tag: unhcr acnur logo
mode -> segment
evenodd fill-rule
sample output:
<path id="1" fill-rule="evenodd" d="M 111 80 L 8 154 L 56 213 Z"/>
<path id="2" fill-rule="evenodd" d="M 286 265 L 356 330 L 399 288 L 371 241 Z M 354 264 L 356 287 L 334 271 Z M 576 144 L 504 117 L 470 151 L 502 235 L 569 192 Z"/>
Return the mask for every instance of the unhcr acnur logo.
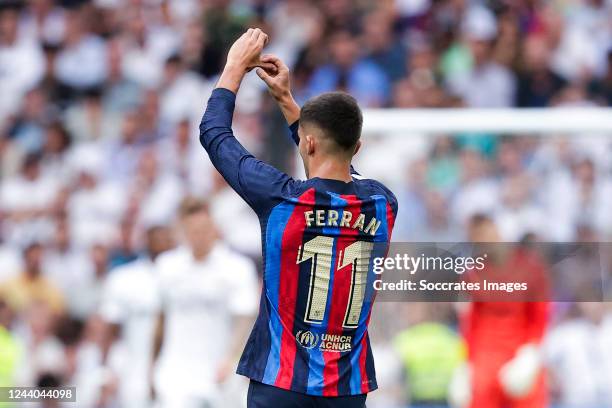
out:
<path id="1" fill-rule="evenodd" d="M 297 332 L 296 337 L 297 342 L 304 348 L 311 349 L 315 347 L 319 342 L 319 336 L 315 333 L 310 332 L 312 331 L 303 331 L 301 330 Z"/>

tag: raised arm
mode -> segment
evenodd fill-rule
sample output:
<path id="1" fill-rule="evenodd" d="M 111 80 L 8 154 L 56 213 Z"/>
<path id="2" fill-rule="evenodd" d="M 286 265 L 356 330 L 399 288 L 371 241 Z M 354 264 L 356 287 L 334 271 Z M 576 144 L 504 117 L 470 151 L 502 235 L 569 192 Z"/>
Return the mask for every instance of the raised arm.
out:
<path id="1" fill-rule="evenodd" d="M 234 190 L 257 212 L 261 212 L 271 205 L 271 197 L 277 197 L 280 193 L 292 180 L 288 175 L 257 159 L 244 148 L 234 136 L 231 126 L 235 105 L 236 93 L 246 72 L 256 66 L 266 66 L 259 59 L 259 55 L 268 37 L 258 29 L 250 29 L 234 43 L 229 52 L 226 65 L 217 85 L 210 98 L 200 125 L 200 142 L 208 153 L 212 163 Z"/>

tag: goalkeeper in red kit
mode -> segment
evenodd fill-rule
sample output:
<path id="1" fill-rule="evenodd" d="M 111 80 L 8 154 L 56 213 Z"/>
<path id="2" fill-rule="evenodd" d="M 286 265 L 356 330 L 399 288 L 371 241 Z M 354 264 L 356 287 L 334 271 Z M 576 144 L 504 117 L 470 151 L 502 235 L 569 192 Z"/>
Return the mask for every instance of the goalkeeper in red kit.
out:
<path id="1" fill-rule="evenodd" d="M 494 222 L 484 215 L 476 215 L 470 222 L 468 233 L 472 242 L 487 243 L 494 252 L 490 253 L 481 276 L 470 277 L 471 281 L 483 282 L 483 278 L 504 281 L 529 281 L 531 295 L 517 295 L 525 298 L 507 296 L 503 299 L 493 299 L 485 290 L 472 292 L 472 300 L 461 317 L 462 332 L 468 348 L 468 366 L 457 373 L 451 387 L 451 400 L 455 406 L 474 408 L 544 408 L 548 406 L 548 392 L 542 360 L 541 343 L 548 323 L 549 305 L 548 301 L 533 301 L 545 299 L 547 295 L 546 274 L 546 265 L 534 251 L 519 244 L 501 243 Z"/>

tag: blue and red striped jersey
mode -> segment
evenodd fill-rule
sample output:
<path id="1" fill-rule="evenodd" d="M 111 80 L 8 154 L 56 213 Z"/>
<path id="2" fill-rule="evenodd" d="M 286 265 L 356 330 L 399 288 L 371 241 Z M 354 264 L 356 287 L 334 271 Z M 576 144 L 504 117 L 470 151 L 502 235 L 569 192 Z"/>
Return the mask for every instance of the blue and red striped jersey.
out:
<path id="1" fill-rule="evenodd" d="M 200 140 L 214 165 L 230 185 L 256 212 L 260 220 L 263 244 L 263 285 L 259 314 L 238 366 L 237 373 L 266 384 L 311 395 L 336 396 L 364 394 L 377 388 L 373 358 L 368 335 L 368 325 L 375 294 L 372 283 L 376 279 L 372 266 L 373 258 L 386 254 L 397 210 L 396 197 L 379 182 L 362 177 L 352 169 L 354 179 L 350 182 L 317 178 L 297 180 L 252 156 L 235 138 L 231 128 L 236 94 L 226 89 L 218 88 L 213 91 L 200 126 Z M 290 127 L 293 139 L 299 141 L 296 123 Z"/>

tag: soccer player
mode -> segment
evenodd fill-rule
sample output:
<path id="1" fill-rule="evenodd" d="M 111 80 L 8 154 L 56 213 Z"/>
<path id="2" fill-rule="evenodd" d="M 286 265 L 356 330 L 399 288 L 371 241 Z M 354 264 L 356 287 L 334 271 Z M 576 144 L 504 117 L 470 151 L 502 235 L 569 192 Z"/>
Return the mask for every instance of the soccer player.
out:
<path id="1" fill-rule="evenodd" d="M 351 161 L 360 146 L 362 114 L 354 98 L 344 93 L 326 93 L 310 100 L 300 109 L 291 97 L 288 69 L 274 57 L 259 57 L 268 37 L 259 29 L 249 29 L 232 46 L 228 53 L 226 65 L 210 98 L 200 126 L 200 140 L 212 162 L 229 184 L 257 213 L 262 227 L 264 278 L 259 314 L 236 371 L 251 379 L 247 401 L 248 408 L 321 407 L 364 407 L 367 393 L 377 388 L 367 328 L 374 298 L 372 259 L 379 252 L 386 251 L 397 210 L 396 197 L 379 182 L 365 178 L 352 170 Z M 289 123 L 292 136 L 298 146 L 308 180 L 296 180 L 254 157 L 235 138 L 231 128 L 236 94 L 246 73 L 257 66 L 260 77 L 265 80 Z"/>
<path id="2" fill-rule="evenodd" d="M 155 363 L 154 385 L 158 406 L 165 408 L 226 407 L 222 386 L 229 376 L 246 338 L 257 309 L 259 283 L 254 263 L 249 259 L 229 249 L 218 239 L 211 217 L 205 204 L 198 199 L 187 197 L 182 202 L 179 211 L 179 222 L 184 244 L 161 255 L 156 263 L 162 311 L 154 352 Z"/>
<path id="3" fill-rule="evenodd" d="M 161 226 L 154 226 L 147 229 L 146 236 L 146 255 L 111 271 L 104 286 L 100 308 L 100 315 L 108 325 L 107 329 L 115 333 L 120 332 L 130 360 L 119 374 L 119 398 L 122 406 L 128 406 L 136 408 L 150 406 L 150 368 L 155 326 L 160 306 L 154 262 L 161 253 L 173 247 L 173 239 L 169 228 Z"/>
<path id="4" fill-rule="evenodd" d="M 549 303 L 544 301 L 528 301 L 534 298 L 509 300 L 509 294 L 505 299 L 492 300 L 486 291 L 475 291 L 472 295 L 472 301 L 462 315 L 462 330 L 467 345 L 468 361 L 471 370 L 469 400 L 464 406 L 471 408 L 538 408 L 548 406 L 546 375 L 541 363 L 541 345 L 548 323 Z M 517 246 L 508 249 L 508 244 L 502 244 L 497 227 L 491 218 L 477 213 L 468 223 L 468 236 L 472 242 L 497 243 L 492 249 L 498 252 L 490 255 L 480 276 L 474 276 L 470 280 L 482 283 L 483 279 L 502 281 L 529 281 L 530 293 L 545 297 L 545 286 L 546 266 L 535 253 Z"/>

